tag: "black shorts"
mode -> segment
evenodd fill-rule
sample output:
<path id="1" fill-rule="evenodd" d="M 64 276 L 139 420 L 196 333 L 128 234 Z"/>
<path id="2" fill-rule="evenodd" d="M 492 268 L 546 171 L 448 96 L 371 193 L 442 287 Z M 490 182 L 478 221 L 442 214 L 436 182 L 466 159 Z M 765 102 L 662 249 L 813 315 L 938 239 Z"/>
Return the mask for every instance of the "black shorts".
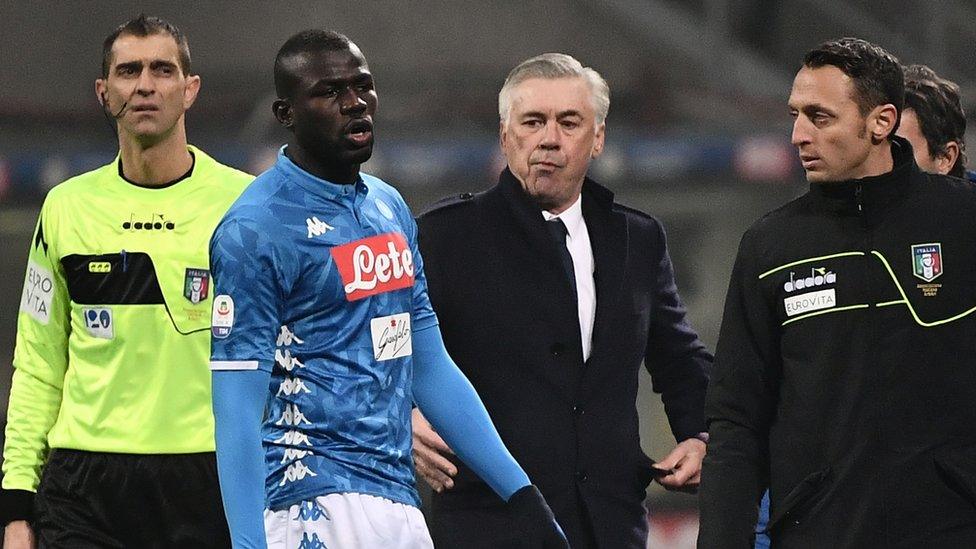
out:
<path id="1" fill-rule="evenodd" d="M 54 449 L 45 465 L 35 501 L 35 518 L 34 527 L 39 549 L 70 548 L 116 548 L 120 549 L 165 548 L 230 548 L 231 544 L 220 496 L 214 453 L 159 455 L 118 454 Z"/>

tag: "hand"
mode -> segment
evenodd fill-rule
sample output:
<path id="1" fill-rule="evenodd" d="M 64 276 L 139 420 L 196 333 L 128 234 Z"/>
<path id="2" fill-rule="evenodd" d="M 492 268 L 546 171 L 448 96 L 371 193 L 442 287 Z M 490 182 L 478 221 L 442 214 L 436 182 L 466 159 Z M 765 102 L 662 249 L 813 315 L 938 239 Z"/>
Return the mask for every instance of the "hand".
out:
<path id="1" fill-rule="evenodd" d="M 23 520 L 17 520 L 9 523 L 5 528 L 3 540 L 3 549 L 34 549 L 36 545 L 33 532 L 28 522 Z"/>
<path id="2" fill-rule="evenodd" d="M 706 453 L 706 444 L 697 438 L 690 438 L 678 444 L 664 459 L 653 465 L 659 469 L 672 469 L 674 473 L 654 479 L 668 490 L 696 493 L 700 482 L 702 461 Z"/>
<path id="3" fill-rule="evenodd" d="M 412 452 L 416 471 L 431 487 L 435 491 L 439 493 L 454 486 L 453 476 L 457 475 L 458 470 L 444 455 L 454 455 L 450 448 L 434 430 L 418 408 L 413 408 L 412 415 L 413 447 Z"/>
<path id="4" fill-rule="evenodd" d="M 519 540 L 523 540 L 520 547 L 551 549 L 571 549 L 564 533 L 555 518 L 550 508 L 538 488 L 533 485 L 526 485 L 514 493 L 507 502 L 507 507 Z"/>

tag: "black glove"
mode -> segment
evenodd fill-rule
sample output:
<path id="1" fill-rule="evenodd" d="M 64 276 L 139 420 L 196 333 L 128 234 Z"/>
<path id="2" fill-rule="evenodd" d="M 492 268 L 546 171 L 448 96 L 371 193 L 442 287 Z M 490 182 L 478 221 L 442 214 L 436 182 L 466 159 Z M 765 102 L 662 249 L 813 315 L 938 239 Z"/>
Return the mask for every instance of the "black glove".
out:
<path id="1" fill-rule="evenodd" d="M 556 520 L 550 508 L 538 488 L 533 485 L 527 485 L 514 493 L 507 502 L 507 508 L 519 539 L 523 541 L 520 546 L 529 549 L 569 549 L 570 546 L 565 535 Z"/>

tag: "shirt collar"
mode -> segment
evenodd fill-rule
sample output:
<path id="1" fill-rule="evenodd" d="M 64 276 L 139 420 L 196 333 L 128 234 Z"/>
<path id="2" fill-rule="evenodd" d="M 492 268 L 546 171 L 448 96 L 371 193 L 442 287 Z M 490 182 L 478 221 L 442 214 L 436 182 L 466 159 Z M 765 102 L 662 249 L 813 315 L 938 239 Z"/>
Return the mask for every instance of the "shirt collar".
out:
<path id="1" fill-rule="evenodd" d="M 285 153 L 287 145 L 283 145 L 279 150 L 277 158 L 277 167 L 305 190 L 332 200 L 341 200 L 357 193 L 367 193 L 366 186 L 361 175 L 355 184 L 338 184 L 318 177 L 306 171 L 292 161 Z"/>
<path id="2" fill-rule="evenodd" d="M 557 215 L 552 214 L 548 211 L 542 211 L 543 218 L 547 221 L 557 218 L 561 219 L 565 225 L 571 239 L 575 238 L 579 234 L 583 227 L 583 219 L 581 201 L 582 203 L 582 192 L 573 204 L 569 208 Z"/>

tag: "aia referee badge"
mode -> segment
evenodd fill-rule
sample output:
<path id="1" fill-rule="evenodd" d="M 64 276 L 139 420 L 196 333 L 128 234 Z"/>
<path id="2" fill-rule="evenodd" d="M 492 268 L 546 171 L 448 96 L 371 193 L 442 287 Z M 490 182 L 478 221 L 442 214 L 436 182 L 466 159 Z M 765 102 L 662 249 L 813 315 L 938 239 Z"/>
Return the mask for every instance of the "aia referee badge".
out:
<path id="1" fill-rule="evenodd" d="M 207 299 L 209 286 L 209 271 L 204 269 L 187 268 L 185 273 L 184 290 L 184 297 L 192 303 L 197 304 Z"/>
<path id="2" fill-rule="evenodd" d="M 943 263 L 941 255 L 941 243 L 930 243 L 926 244 L 911 245 L 913 261 L 913 274 L 917 277 L 926 282 L 930 282 L 941 275 L 943 272 Z"/>

